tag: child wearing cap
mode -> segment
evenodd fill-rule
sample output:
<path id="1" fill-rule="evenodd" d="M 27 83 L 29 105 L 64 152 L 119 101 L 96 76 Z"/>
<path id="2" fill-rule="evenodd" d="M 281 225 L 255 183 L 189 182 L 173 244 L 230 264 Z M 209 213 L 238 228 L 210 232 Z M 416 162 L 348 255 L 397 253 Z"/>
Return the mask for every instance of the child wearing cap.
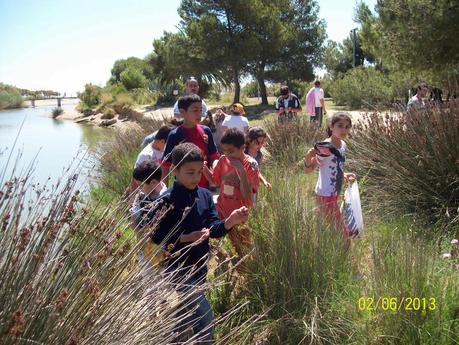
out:
<path id="1" fill-rule="evenodd" d="M 230 128 L 236 128 L 242 131 L 246 135 L 248 134 L 249 124 L 248 120 L 245 116 L 245 111 L 243 105 L 240 103 L 235 103 L 230 106 L 230 110 L 231 114 L 225 118 L 222 124 L 222 135 Z"/>

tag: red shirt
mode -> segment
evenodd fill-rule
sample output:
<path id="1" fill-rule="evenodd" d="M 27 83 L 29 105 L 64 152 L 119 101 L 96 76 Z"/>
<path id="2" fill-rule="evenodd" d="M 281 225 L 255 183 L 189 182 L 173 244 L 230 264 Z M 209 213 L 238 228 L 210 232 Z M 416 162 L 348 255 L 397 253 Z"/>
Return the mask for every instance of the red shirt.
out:
<path id="1" fill-rule="evenodd" d="M 209 128 L 201 125 L 198 125 L 192 128 L 187 128 L 182 125 L 171 131 L 168 136 L 164 152 L 164 156 L 161 164 L 169 168 L 171 165 L 171 158 L 170 154 L 175 146 L 183 142 L 190 142 L 199 147 L 203 154 L 204 158 L 209 165 L 220 156 L 215 145 L 212 134 Z M 206 178 L 202 175 L 199 183 L 199 187 L 208 188 L 209 184 Z"/>
<path id="2" fill-rule="evenodd" d="M 213 171 L 213 179 L 220 187 L 220 193 L 217 200 L 217 209 L 221 219 L 227 218 L 233 210 L 237 209 L 243 206 L 250 207 L 253 205 L 252 196 L 248 198 L 244 198 L 240 189 L 240 180 L 236 169 L 231 165 L 230 161 L 226 156 L 222 156 L 216 165 Z M 258 190 L 259 182 L 259 171 L 257 162 L 253 158 L 246 154 L 242 163 L 248 179 L 249 185 L 251 190 L 256 191 Z"/>

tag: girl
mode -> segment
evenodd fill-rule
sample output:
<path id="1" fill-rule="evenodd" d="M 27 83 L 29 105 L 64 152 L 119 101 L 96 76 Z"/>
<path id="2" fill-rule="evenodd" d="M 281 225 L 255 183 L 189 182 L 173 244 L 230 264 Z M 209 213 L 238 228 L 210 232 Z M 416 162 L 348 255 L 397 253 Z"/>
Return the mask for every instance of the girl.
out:
<path id="1" fill-rule="evenodd" d="M 260 169 L 261 164 L 263 159 L 263 155 L 261 149 L 264 144 L 265 140 L 267 136 L 266 132 L 260 127 L 253 127 L 248 131 L 245 152 L 247 154 L 256 160 Z M 263 177 L 261 173 L 259 173 L 260 180 L 263 184 L 268 190 L 272 190 L 272 185 Z M 256 200 L 256 194 L 254 194 L 254 200 Z"/>
<path id="2" fill-rule="evenodd" d="M 319 166 L 319 175 L 315 190 L 317 205 L 320 214 L 339 225 L 344 227 L 345 234 L 347 235 L 347 231 L 343 225 L 343 221 L 338 203 L 339 197 L 341 190 L 343 178 L 350 183 L 354 182 L 356 178 L 355 174 L 351 173 L 344 173 L 344 168 L 346 145 L 343 140 L 347 137 L 352 126 L 350 115 L 346 112 L 337 112 L 331 118 L 327 130 L 329 138 L 322 142 L 318 143 L 306 153 L 304 164 L 306 173 L 312 172 L 316 166 Z M 347 244 L 351 244 L 348 239 Z"/>

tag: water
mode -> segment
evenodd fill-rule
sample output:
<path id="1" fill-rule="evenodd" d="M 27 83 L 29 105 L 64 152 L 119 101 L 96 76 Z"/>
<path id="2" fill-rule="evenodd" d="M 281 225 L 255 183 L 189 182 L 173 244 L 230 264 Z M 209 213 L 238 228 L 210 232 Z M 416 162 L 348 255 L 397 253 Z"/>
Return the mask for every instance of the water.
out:
<path id="1" fill-rule="evenodd" d="M 33 174 L 35 182 L 44 183 L 50 178 L 54 181 L 63 175 L 64 170 L 72 164 L 76 165 L 84 157 L 90 158 L 84 162 L 80 181 L 87 181 L 87 176 L 91 177 L 96 161 L 94 160 L 97 143 L 102 140 L 107 130 L 86 125 L 79 125 L 70 120 L 56 120 L 50 117 L 52 110 L 56 106 L 41 106 L 34 108 L 26 108 L 0 111 L 0 182 L 5 167 L 7 167 L 4 181 L 10 177 L 18 152 L 22 153 L 15 175 L 30 164 L 36 158 L 36 166 Z M 76 105 L 62 105 L 63 110 L 72 109 Z M 12 153 L 9 163 L 7 163 L 11 151 Z M 12 146 L 17 138 L 16 146 Z"/>

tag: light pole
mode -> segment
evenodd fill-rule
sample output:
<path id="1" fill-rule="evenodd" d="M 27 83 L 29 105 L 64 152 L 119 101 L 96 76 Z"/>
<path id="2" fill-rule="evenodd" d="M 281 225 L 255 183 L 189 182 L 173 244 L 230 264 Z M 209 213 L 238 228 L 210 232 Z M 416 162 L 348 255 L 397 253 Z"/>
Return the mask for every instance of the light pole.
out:
<path id="1" fill-rule="evenodd" d="M 353 67 L 357 66 L 356 65 L 356 32 L 357 28 L 353 28 L 350 32 L 352 36 L 353 46 Z"/>

